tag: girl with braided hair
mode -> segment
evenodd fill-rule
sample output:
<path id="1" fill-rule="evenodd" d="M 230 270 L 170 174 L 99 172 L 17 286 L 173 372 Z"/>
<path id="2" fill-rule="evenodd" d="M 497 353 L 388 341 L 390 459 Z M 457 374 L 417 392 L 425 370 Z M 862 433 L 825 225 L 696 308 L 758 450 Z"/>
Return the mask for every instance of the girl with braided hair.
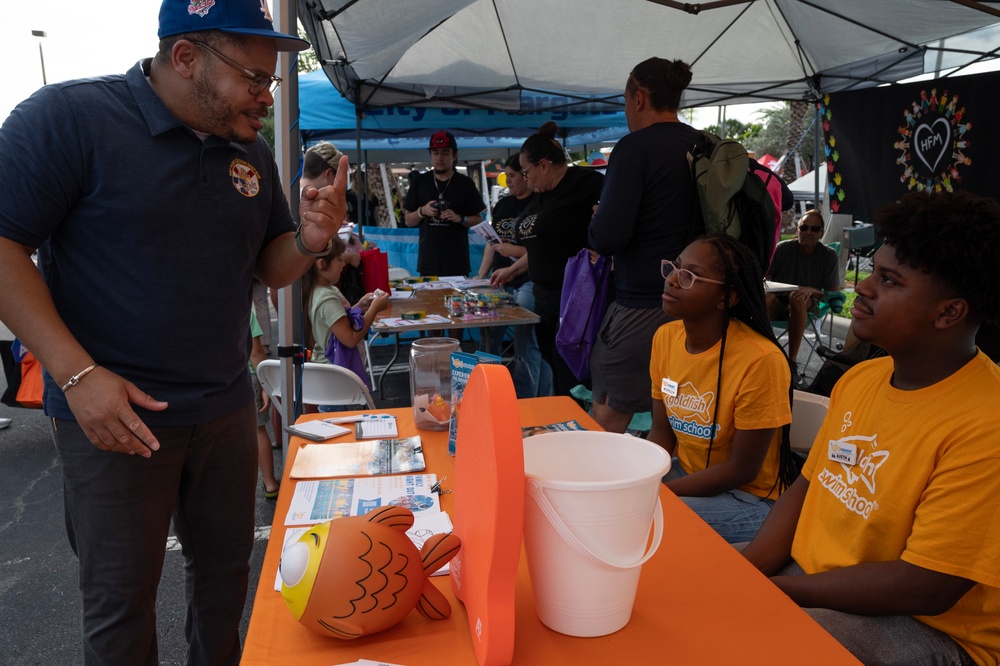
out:
<path id="1" fill-rule="evenodd" d="M 750 250 L 730 236 L 719 234 L 696 239 L 674 260 L 662 260 L 661 271 L 665 280 L 661 307 L 676 320 L 662 326 L 654 336 L 650 368 L 653 398 L 652 425 L 648 438 L 670 451 L 675 461 L 663 482 L 731 544 L 751 540 L 782 490 L 791 484 L 797 472 L 788 442 L 788 427 L 791 421 L 791 375 L 788 359 L 771 330 L 764 301 L 763 280 L 759 265 Z"/>

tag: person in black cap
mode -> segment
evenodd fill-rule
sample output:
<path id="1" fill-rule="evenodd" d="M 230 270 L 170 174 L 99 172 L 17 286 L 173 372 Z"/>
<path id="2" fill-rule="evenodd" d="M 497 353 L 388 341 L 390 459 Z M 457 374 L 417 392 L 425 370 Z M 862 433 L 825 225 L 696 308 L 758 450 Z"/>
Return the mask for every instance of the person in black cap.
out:
<path id="1" fill-rule="evenodd" d="M 259 134 L 280 79 L 274 75 L 278 52 L 307 49 L 306 41 L 274 31 L 266 0 L 163 0 L 159 16 L 159 50 L 154 58 L 142 60 L 125 74 L 46 86 L 19 105 L 0 129 L 0 266 L 0 318 L 31 348 L 46 369 L 44 402 L 62 464 L 67 533 L 79 560 L 85 664 L 157 664 L 155 601 L 171 520 L 185 560 L 188 664 L 237 664 L 240 658 L 239 628 L 247 589 L 257 483 L 255 407 L 248 366 L 252 278 L 274 288 L 292 283 L 330 246 L 344 219 L 346 172 L 330 188 L 306 188 L 296 229 L 269 146 Z M 59 151 L 59 169 L 37 152 L 39 140 Z M 41 276 L 29 256 L 40 247 Z"/>
<path id="2" fill-rule="evenodd" d="M 404 202 L 404 220 L 407 227 L 419 227 L 418 272 L 422 275 L 469 275 L 470 269 L 468 229 L 483 221 L 482 214 L 486 207 L 481 195 L 471 179 L 455 171 L 454 166 L 458 152 L 455 137 L 447 131 L 438 131 L 431 136 L 429 147 L 432 169 L 413 179 Z"/>

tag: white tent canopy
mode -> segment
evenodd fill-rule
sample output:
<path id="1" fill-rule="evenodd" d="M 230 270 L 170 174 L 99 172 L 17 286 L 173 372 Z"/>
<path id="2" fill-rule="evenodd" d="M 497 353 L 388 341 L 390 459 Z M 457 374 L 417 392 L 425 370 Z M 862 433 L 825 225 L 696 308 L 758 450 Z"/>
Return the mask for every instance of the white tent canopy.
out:
<path id="1" fill-rule="evenodd" d="M 421 105 L 529 111 L 522 90 L 551 94 L 550 107 L 602 104 L 620 105 L 624 82 L 633 65 L 652 56 L 683 59 L 693 66 L 694 78 L 681 103 L 684 107 L 773 100 L 816 99 L 819 94 L 892 82 L 927 72 L 940 71 L 995 57 L 1000 38 L 1000 3 L 963 0 L 731 0 L 691 4 L 658 0 L 422 0 L 419 4 L 384 0 L 298 0 L 299 15 L 330 79 L 360 109 L 392 105 Z"/>
<path id="2" fill-rule="evenodd" d="M 816 204 L 816 171 L 810 171 L 788 185 L 789 189 L 792 193 L 796 201 L 812 201 Z M 819 173 L 819 183 L 820 201 L 826 198 L 827 176 L 826 171 L 821 169 Z"/>

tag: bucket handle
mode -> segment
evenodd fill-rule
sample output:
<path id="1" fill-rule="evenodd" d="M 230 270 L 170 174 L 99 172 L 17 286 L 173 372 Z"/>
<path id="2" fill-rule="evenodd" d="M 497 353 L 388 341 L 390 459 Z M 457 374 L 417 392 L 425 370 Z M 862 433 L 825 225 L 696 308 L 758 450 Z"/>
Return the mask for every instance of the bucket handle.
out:
<path id="1" fill-rule="evenodd" d="M 545 494 L 542 486 L 537 480 L 529 479 L 527 486 L 528 492 L 536 501 L 539 507 L 550 523 L 567 544 L 571 546 L 577 553 L 596 565 L 622 570 L 629 570 L 640 566 L 650 559 L 656 552 L 661 542 L 663 531 L 663 518 L 660 500 L 657 494 L 653 517 L 653 541 L 646 553 L 636 562 L 622 564 L 608 561 L 595 554 L 580 541 L 566 525 L 549 501 Z"/>

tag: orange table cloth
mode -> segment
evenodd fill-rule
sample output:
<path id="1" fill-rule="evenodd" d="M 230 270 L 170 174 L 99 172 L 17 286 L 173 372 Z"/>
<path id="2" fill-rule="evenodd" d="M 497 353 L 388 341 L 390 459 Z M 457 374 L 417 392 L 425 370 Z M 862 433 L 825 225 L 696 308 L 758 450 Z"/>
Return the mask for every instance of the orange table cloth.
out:
<path id="1" fill-rule="evenodd" d="M 670 492 L 665 487 L 660 490 L 666 529 L 659 551 L 643 566 L 631 620 L 625 628 L 611 635 L 594 638 L 576 638 L 553 632 L 538 621 L 523 549 L 517 580 L 514 664 L 770 664 L 855 664 L 859 662 Z M 246 639 L 242 665 L 336 665 L 366 659 L 410 666 L 477 665 L 464 606 L 455 598 L 447 575 L 431 578 L 452 604 L 452 617 L 439 621 L 427 620 L 414 611 L 394 628 L 349 642 L 321 636 L 300 625 L 289 612 L 280 594 L 273 589 L 285 529 L 284 524 L 295 482 L 288 477 L 296 452 L 305 440 L 292 438 Z M 421 435 L 428 471 L 447 478 L 442 487 L 453 488 L 454 459 L 447 454 L 447 433 L 416 430 L 411 408 L 381 410 L 396 415 L 400 436 Z M 571 398 L 553 397 L 517 401 L 522 427 L 576 420 L 589 429 L 601 429 Z M 442 509 L 453 515 L 453 494 L 442 495 Z M 302 419 L 324 417 L 316 413 Z"/>

